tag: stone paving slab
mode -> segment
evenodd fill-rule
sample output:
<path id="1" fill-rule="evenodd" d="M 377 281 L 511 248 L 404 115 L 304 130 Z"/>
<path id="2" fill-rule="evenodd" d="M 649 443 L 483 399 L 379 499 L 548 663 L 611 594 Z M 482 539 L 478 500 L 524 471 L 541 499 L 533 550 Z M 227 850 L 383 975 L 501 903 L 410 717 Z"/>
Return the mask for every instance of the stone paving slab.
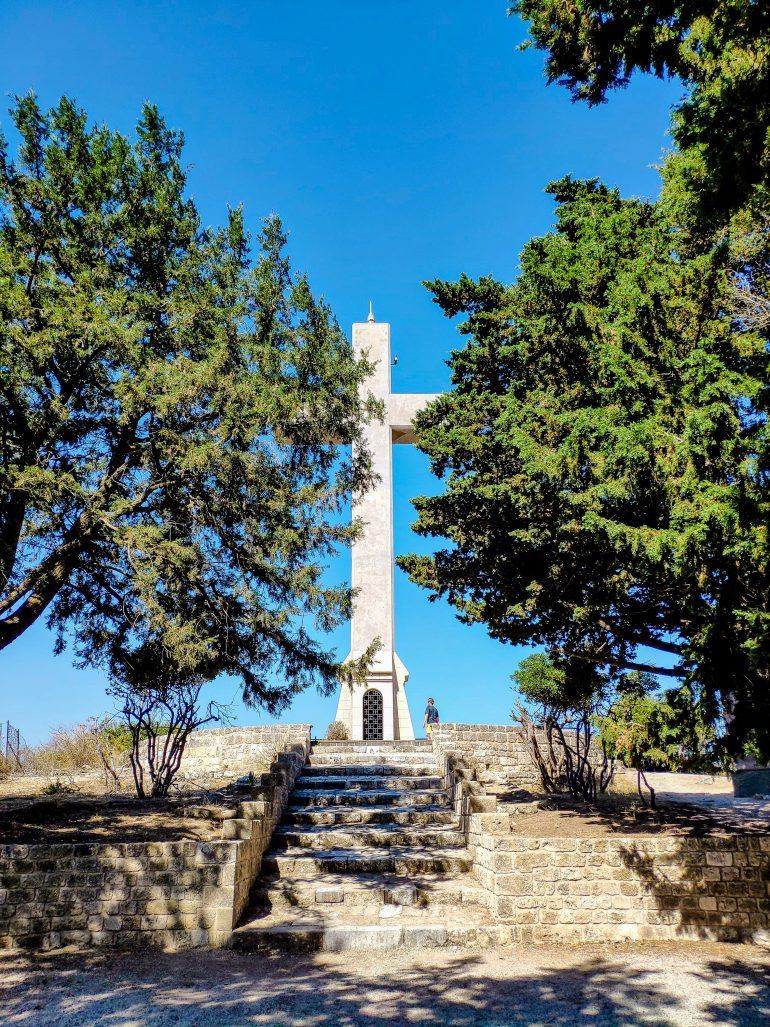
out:
<path id="1" fill-rule="evenodd" d="M 333 791 L 299 787 L 292 793 L 291 800 L 292 805 L 334 806 L 339 805 L 349 806 L 354 800 L 357 805 L 417 805 L 434 804 L 442 801 L 446 802 L 446 791 L 442 788 L 420 789 L 407 790 L 391 788 L 353 790 L 341 789 Z"/>
<path id="2" fill-rule="evenodd" d="M 429 766 L 435 770 L 436 762 L 432 750 L 412 752 L 401 751 L 396 754 L 398 764 L 405 767 L 420 766 Z M 349 753 L 351 765 L 364 766 L 384 765 L 382 753 L 371 753 L 359 751 Z M 339 765 L 339 753 L 314 751 L 308 759 L 308 767 L 325 767 Z"/>
<path id="3" fill-rule="evenodd" d="M 433 751 L 432 741 L 426 739 L 410 740 L 377 741 L 365 740 L 349 740 L 341 741 L 313 740 L 313 753 L 333 752 L 335 754 L 356 753 L 363 752 L 389 755 L 402 752 Z"/>
<path id="4" fill-rule="evenodd" d="M 345 765 L 345 774 L 359 778 L 396 776 L 409 778 L 420 777 L 437 778 L 435 763 L 427 764 L 422 759 L 420 762 L 407 764 L 403 763 L 393 764 L 374 763 L 368 764 L 358 763 Z M 331 763 L 320 765 L 311 762 L 303 768 L 301 776 L 302 780 L 320 777 L 330 777 L 339 778 L 340 768 L 338 763 Z"/>
<path id="5" fill-rule="evenodd" d="M 415 775 L 403 776 L 348 774 L 341 776 L 308 776 L 304 770 L 298 779 L 296 787 L 302 790 L 332 789 L 336 791 L 345 791 L 386 789 L 407 791 L 415 789 L 420 790 L 439 790 L 442 786 L 442 779 L 434 773 L 430 775 Z"/>
<path id="6" fill-rule="evenodd" d="M 420 873 L 425 871 L 466 872 L 471 869 L 472 859 L 466 851 L 394 847 L 385 851 L 376 848 L 349 850 L 314 850 L 292 849 L 279 852 L 269 852 L 263 860 L 263 873 L 289 876 L 306 873 L 313 869 L 323 872 L 327 871 Z"/>
<path id="7" fill-rule="evenodd" d="M 430 916 L 421 908 L 385 906 L 384 910 L 396 912 L 385 917 L 369 914 L 357 915 L 347 907 L 332 904 L 314 909 L 291 909 L 258 913 L 239 926 L 233 936 L 231 947 L 241 949 L 296 951 L 360 951 L 406 947 L 433 948 L 448 945 L 478 945 L 480 932 L 499 942 L 511 942 L 511 929 L 494 923 L 483 908 L 464 908 L 461 915 L 430 911 Z"/>
<path id="8" fill-rule="evenodd" d="M 454 812 L 436 804 L 415 805 L 411 806 L 392 806 L 372 807 L 350 806 L 322 807 L 294 806 L 288 808 L 284 815 L 283 822 L 286 826 L 325 825 L 381 824 L 418 825 L 456 824 L 457 818 Z"/>
<path id="9" fill-rule="evenodd" d="M 317 874 L 306 877 L 282 878 L 264 878 L 253 894 L 254 907 L 294 906 L 305 907 L 323 903 L 337 903 L 359 907 L 364 906 L 379 907 L 386 904 L 420 906 L 439 906 L 473 904 L 484 907 L 486 893 L 470 874 L 449 877 L 427 874 L 414 875 L 341 873 L 337 874 Z"/>
<path id="10" fill-rule="evenodd" d="M 420 847 L 455 848 L 464 847 L 465 839 L 462 833 L 450 825 L 432 825 L 411 828 L 396 824 L 380 823 L 373 825 L 369 824 L 345 826 L 331 825 L 311 825 L 299 828 L 291 825 L 282 825 L 273 833 L 273 847 L 277 849 L 297 848 L 327 849 L 356 849 L 370 847 L 382 848 L 419 846 Z"/>

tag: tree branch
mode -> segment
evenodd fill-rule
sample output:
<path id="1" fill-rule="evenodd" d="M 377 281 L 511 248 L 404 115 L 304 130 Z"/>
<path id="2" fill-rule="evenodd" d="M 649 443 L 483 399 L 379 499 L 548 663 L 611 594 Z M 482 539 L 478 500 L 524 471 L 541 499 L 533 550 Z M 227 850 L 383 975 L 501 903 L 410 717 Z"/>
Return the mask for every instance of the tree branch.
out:
<path id="1" fill-rule="evenodd" d="M 593 663 L 600 666 L 609 666 L 619 669 L 632 670 L 681 679 L 685 676 L 685 671 L 681 668 L 666 668 L 655 665 L 641 663 L 629 660 L 622 660 L 608 656 L 603 657 L 590 655 L 584 652 L 572 650 L 567 650 L 561 647 L 555 647 L 557 651 L 567 658 L 574 658 Z"/>

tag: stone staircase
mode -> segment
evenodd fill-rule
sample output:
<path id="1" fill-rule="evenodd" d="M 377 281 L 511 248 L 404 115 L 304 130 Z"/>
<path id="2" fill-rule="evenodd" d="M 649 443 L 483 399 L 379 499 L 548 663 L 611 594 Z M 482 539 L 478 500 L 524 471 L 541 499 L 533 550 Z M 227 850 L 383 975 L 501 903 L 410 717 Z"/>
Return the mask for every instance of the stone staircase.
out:
<path id="1" fill-rule="evenodd" d="M 250 905 L 232 937 L 232 947 L 255 950 L 334 951 L 451 945 L 482 945 L 495 943 L 498 932 L 484 904 L 484 893 L 470 872 L 472 861 L 456 816 L 449 804 L 429 741 L 405 742 L 316 742 L 295 786 L 285 813 L 262 860 L 262 871 L 252 891 Z"/>

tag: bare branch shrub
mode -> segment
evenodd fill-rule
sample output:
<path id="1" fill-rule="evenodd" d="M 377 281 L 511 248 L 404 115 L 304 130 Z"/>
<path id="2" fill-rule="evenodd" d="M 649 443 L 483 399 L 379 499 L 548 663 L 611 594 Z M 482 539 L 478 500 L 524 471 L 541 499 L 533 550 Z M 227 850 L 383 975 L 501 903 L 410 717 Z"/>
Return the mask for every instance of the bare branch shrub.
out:
<path id="1" fill-rule="evenodd" d="M 512 712 L 512 719 L 522 727 L 523 737 L 531 760 L 539 774 L 543 788 L 546 793 L 557 793 L 563 791 L 566 786 L 563 753 L 559 751 L 554 741 L 555 723 L 552 717 L 545 715 L 539 718 L 539 724 L 534 721 L 529 711 L 523 703 L 517 703 Z"/>
<path id="2" fill-rule="evenodd" d="M 579 668 L 580 676 L 571 677 L 564 668 L 544 654 L 536 654 L 525 659 L 513 677 L 524 700 L 516 703 L 511 718 L 520 725 L 530 758 L 538 771 L 544 791 L 551 794 L 567 791 L 578 800 L 594 803 L 600 794 L 605 792 L 613 779 L 615 767 L 605 748 L 593 744 L 591 721 L 603 701 L 603 681 L 592 668 Z"/>
<path id="3" fill-rule="evenodd" d="M 126 738 L 116 725 L 114 717 L 106 717 L 101 719 L 93 718 L 91 723 L 96 741 L 97 750 L 104 775 L 105 787 L 108 788 L 111 783 L 114 790 L 120 790 L 122 786 L 121 771 L 127 768 L 128 762 L 127 756 L 130 745 L 130 737 Z"/>
<path id="4" fill-rule="evenodd" d="M 127 684 L 114 684 L 110 690 L 121 705 L 120 712 L 131 734 L 130 763 L 137 795 L 140 799 L 166 797 L 180 766 L 190 733 L 209 723 L 229 720 L 229 710 L 225 705 L 211 701 L 202 711 L 198 705 L 203 682 L 187 682 L 135 688 Z M 149 790 L 144 786 L 149 777 Z"/>

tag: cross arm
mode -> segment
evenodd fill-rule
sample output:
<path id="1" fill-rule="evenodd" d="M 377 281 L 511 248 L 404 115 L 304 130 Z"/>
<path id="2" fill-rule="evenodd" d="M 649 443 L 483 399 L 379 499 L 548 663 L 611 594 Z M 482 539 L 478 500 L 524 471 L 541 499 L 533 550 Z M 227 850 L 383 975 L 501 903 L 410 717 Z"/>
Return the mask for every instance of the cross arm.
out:
<path id="1" fill-rule="evenodd" d="M 403 394 L 391 393 L 388 402 L 388 422 L 392 432 L 392 440 L 394 444 L 412 444 L 416 441 L 412 425 L 414 417 L 431 402 L 436 399 L 438 394 Z"/>

